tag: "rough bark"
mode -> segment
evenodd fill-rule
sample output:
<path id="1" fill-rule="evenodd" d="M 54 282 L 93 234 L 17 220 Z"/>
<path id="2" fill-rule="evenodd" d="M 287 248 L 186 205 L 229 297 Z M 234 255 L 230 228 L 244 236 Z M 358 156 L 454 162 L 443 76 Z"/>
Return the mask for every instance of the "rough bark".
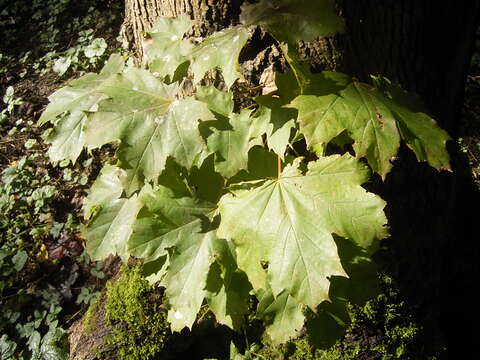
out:
<path id="1" fill-rule="evenodd" d="M 142 43 L 146 34 L 158 16 L 174 17 L 183 14 L 188 14 L 194 21 L 194 29 L 190 35 L 199 36 L 205 36 L 230 25 L 238 21 L 239 10 L 242 1 L 220 0 L 125 0 L 125 17 L 121 32 L 124 42 L 124 46 L 131 49 L 138 59 L 142 59 L 143 55 Z"/>

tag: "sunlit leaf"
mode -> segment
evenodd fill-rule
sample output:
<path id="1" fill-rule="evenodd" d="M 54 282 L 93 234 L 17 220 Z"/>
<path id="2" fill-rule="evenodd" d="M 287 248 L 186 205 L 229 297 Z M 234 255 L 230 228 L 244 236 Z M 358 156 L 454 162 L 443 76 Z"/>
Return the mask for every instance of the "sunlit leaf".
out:
<path id="1" fill-rule="evenodd" d="M 84 233 L 86 240 L 86 248 L 93 261 L 105 259 L 109 254 L 116 254 L 120 256 L 124 259 L 128 258 L 127 247 L 127 242 L 132 232 L 135 219 L 139 210 L 139 203 L 136 194 L 128 199 L 121 198 L 112 201 L 102 207 L 97 215 L 88 223 L 84 229 Z"/>
<path id="2" fill-rule="evenodd" d="M 175 18 L 159 17 L 154 24 L 148 33 L 151 37 L 151 41 L 145 41 L 146 47 L 144 50 L 146 55 L 150 70 L 157 73 L 162 77 L 168 76 L 172 77 L 179 65 L 188 60 L 188 56 L 193 48 L 193 45 L 190 41 L 183 39 L 184 35 L 192 26 L 192 22 L 188 16 L 184 14 Z"/>
<path id="3" fill-rule="evenodd" d="M 235 27 L 230 29 L 218 32 L 208 37 L 194 48 L 192 52 L 193 61 L 191 66 L 194 76 L 194 82 L 197 83 L 202 79 L 207 71 L 218 67 L 222 72 L 223 77 L 228 88 L 240 77 L 238 59 L 241 50 L 248 39 L 248 32 L 242 27 Z"/>
<path id="4" fill-rule="evenodd" d="M 267 290 L 270 286 L 275 297 L 286 290 L 301 304 L 307 305 L 313 309 L 321 302 L 328 299 L 329 276 L 345 274 L 338 255 L 332 233 L 351 239 L 364 247 L 370 247 L 374 240 L 385 237 L 387 232 L 384 226 L 386 219 L 383 213 L 384 202 L 373 194 L 367 193 L 360 185 L 368 179 L 368 169 L 348 155 L 323 158 L 309 164 L 309 171 L 304 176 L 298 168 L 298 161 L 292 166 L 286 167 L 279 179 L 266 181 L 248 190 L 239 190 L 230 195 L 226 195 L 220 200 L 219 207 L 222 218 L 218 232 L 218 236 L 233 240 L 236 246 L 238 267 L 245 271 L 254 288 Z"/>
<path id="5" fill-rule="evenodd" d="M 105 82 L 115 73 L 123 70 L 123 61 L 119 60 L 119 55 L 112 55 L 110 59 L 105 66 L 108 70 L 98 74 L 87 74 L 80 78 L 73 81 L 66 86 L 56 91 L 49 97 L 50 103 L 42 114 L 39 120 L 39 124 L 43 124 L 54 121 L 56 117 L 65 114 L 56 125 L 51 135 L 47 138 L 47 142 L 52 144 L 48 151 L 51 161 L 59 161 L 65 159 L 70 159 L 73 163 L 77 159 L 85 143 L 84 127 L 87 119 L 85 112 L 90 111 L 94 111 L 101 100 L 107 98 L 100 91 Z"/>
<path id="6" fill-rule="evenodd" d="M 195 164 L 200 163 L 209 155 L 198 128 L 200 120 L 208 120 L 214 118 L 205 104 L 190 98 L 176 100 L 174 96 L 176 85 L 165 85 L 146 71 L 134 69 L 110 79 L 103 91 L 111 98 L 102 103 L 97 113 L 92 116 L 86 128 L 87 136 L 87 143 L 93 146 L 100 146 L 106 143 L 118 140 L 120 144 L 117 154 L 121 162 L 120 166 L 125 169 L 127 175 L 124 180 L 124 187 L 128 195 L 141 188 L 144 182 L 158 177 L 164 168 L 168 156 L 172 156 L 180 164 L 188 168 Z"/>

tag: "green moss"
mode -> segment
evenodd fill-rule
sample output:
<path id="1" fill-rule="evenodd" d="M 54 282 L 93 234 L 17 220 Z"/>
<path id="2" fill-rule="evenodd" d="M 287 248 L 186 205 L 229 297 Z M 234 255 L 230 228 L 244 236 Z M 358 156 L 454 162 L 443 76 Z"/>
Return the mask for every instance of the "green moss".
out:
<path id="1" fill-rule="evenodd" d="M 353 360 L 368 355 L 373 358 L 385 360 L 412 360 L 416 359 L 427 360 L 433 360 L 437 358 L 432 355 L 428 356 L 422 342 L 422 328 L 415 321 L 412 311 L 403 300 L 389 277 L 382 276 L 382 293 L 375 299 L 368 301 L 363 307 L 350 305 L 348 310 L 351 321 L 344 338 L 328 350 L 316 350 L 313 359 L 326 360 Z"/>
<path id="2" fill-rule="evenodd" d="M 107 320 L 113 333 L 106 341 L 116 349 L 118 359 L 137 360 L 146 360 L 161 352 L 169 332 L 169 328 L 166 318 L 166 312 L 161 307 L 162 295 L 151 288 L 147 281 L 143 278 L 139 267 L 130 268 L 124 267 L 121 271 L 121 277 L 117 280 L 107 284 L 106 299 L 105 307 Z"/>
<path id="3" fill-rule="evenodd" d="M 348 314 L 351 320 L 344 337 L 327 349 L 317 349 L 311 346 L 306 336 L 279 347 L 272 345 L 268 340 L 262 339 L 264 346 L 258 353 L 262 359 L 275 360 L 285 359 L 292 360 L 355 360 L 363 358 L 387 360 L 436 360 L 436 356 L 425 348 L 423 330 L 421 326 L 416 322 L 412 310 L 404 301 L 395 285 L 389 277 L 381 276 L 382 293 L 376 298 L 369 301 L 363 306 L 348 305 Z"/>
<path id="4" fill-rule="evenodd" d="M 83 321 L 84 327 L 84 331 L 85 335 L 91 335 L 94 323 L 95 318 L 94 314 L 95 315 L 98 310 L 99 304 L 100 302 L 98 298 L 89 306 L 89 307 L 84 317 L 84 323 Z"/>

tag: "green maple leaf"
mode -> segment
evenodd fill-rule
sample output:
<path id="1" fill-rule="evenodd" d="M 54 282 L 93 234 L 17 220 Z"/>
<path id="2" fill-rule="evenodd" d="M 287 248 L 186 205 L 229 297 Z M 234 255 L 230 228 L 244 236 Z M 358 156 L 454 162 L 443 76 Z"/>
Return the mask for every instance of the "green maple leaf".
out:
<path id="1" fill-rule="evenodd" d="M 241 27 L 235 27 L 230 29 L 218 32 L 208 37 L 194 48 L 191 53 L 192 60 L 191 68 L 194 75 L 194 82 L 197 83 L 202 79 L 207 71 L 218 67 L 222 72 L 224 80 L 228 88 L 240 77 L 238 59 L 240 52 L 248 39 L 248 34 L 247 30 Z"/>
<path id="2" fill-rule="evenodd" d="M 269 149 L 274 151 L 279 156 L 283 159 L 286 149 L 289 144 L 292 130 L 296 128 L 295 120 L 297 117 L 297 111 L 294 109 L 283 107 L 291 102 L 299 93 L 297 81 L 292 71 L 285 73 L 275 73 L 275 84 L 277 88 L 275 94 L 264 95 L 256 97 L 255 100 L 261 107 L 258 111 L 265 112 L 265 116 L 269 117 L 270 124 L 267 133 L 267 144 Z"/>
<path id="3" fill-rule="evenodd" d="M 298 122 L 309 147 L 323 146 L 346 130 L 351 138 L 355 141 L 353 147 L 357 157 L 366 157 L 370 166 L 383 177 L 391 170 L 392 166 L 391 160 L 395 158 L 402 139 L 414 151 L 419 161 L 425 161 L 438 169 L 449 169 L 449 157 L 444 145 L 449 138 L 447 133 L 436 125 L 435 121 L 425 113 L 417 103 L 413 104 L 411 100 L 413 96 L 398 91 L 389 95 L 369 85 L 355 81 L 344 74 L 325 72 L 314 76 L 318 81 L 311 81 L 315 88 L 311 86 L 303 93 L 312 95 L 301 95 L 294 99 L 290 106 L 299 110 Z"/>
<path id="4" fill-rule="evenodd" d="M 302 306 L 286 291 L 283 291 L 275 297 L 271 291 L 260 291 L 258 295 L 259 301 L 256 314 L 259 318 L 263 319 L 267 333 L 275 344 L 280 344 L 298 336 L 305 322 L 305 317 L 302 310 Z"/>
<path id="5" fill-rule="evenodd" d="M 125 175 L 125 171 L 115 166 L 106 164 L 102 169 L 100 174 L 90 188 L 88 196 L 84 200 L 83 209 L 85 218 L 89 218 L 93 209 L 99 206 L 103 206 L 119 198 L 123 192 L 122 179 Z"/>
<path id="6" fill-rule="evenodd" d="M 241 21 L 246 25 L 259 25 L 272 34 L 277 40 L 294 44 L 297 40 L 311 41 L 320 36 L 329 36 L 334 34 L 343 30 L 344 26 L 343 19 L 336 14 L 333 0 L 318 0 L 314 1 L 306 0 L 263 0 L 255 4 L 251 4 L 245 3 L 242 7 L 242 12 L 240 16 Z"/>
<path id="7" fill-rule="evenodd" d="M 165 287 L 170 306 L 168 318 L 173 330 L 180 331 L 186 326 L 191 327 L 206 295 L 205 288 L 209 269 L 216 256 L 212 250 L 217 239 L 214 231 L 210 229 L 208 217 L 212 215 L 213 205 L 188 197 L 176 198 L 171 190 L 162 186 L 158 186 L 151 191 L 145 191 L 141 197 L 141 202 L 146 205 L 139 215 L 128 243 L 128 252 L 134 256 L 142 258 L 147 262 L 155 261 L 163 256 L 168 256 L 168 265 L 161 282 Z"/>
<path id="8" fill-rule="evenodd" d="M 124 260 L 128 259 L 127 242 L 133 230 L 133 225 L 140 207 L 140 203 L 138 201 L 137 194 L 128 199 L 122 198 L 111 201 L 105 204 L 101 208 L 97 215 L 91 220 L 83 230 L 86 240 L 86 248 L 93 261 L 105 259 L 109 254 L 117 254 Z"/>
<path id="9" fill-rule="evenodd" d="M 166 294 L 168 298 L 170 306 L 168 317 L 172 330 L 176 331 L 180 331 L 185 327 L 191 328 L 194 322 L 206 295 L 205 289 L 208 271 L 214 259 L 214 254 L 209 250 L 217 239 L 215 231 L 202 232 L 201 227 L 193 227 L 189 230 L 193 231 L 192 235 L 177 242 L 169 255 L 169 268 L 161 284 L 166 287 Z"/>
<path id="10" fill-rule="evenodd" d="M 74 163 L 82 151 L 85 141 L 84 127 L 87 119 L 85 112 L 94 110 L 98 103 L 106 97 L 101 92 L 102 86 L 115 74 L 122 71 L 124 66 L 122 58 L 118 55 L 112 55 L 100 74 L 87 74 L 78 79 L 72 81 L 69 85 L 58 90 L 49 96 L 50 103 L 45 110 L 39 120 L 40 125 L 53 121 L 60 115 L 65 114 L 54 127 L 54 132 L 46 139 L 51 145 L 48 151 L 49 156 L 52 161 L 59 161 L 65 159 L 69 159 Z"/>
<path id="11" fill-rule="evenodd" d="M 324 300 L 328 300 L 329 276 L 336 275 L 345 276 L 332 233 L 354 240 L 358 244 L 366 248 L 373 246 L 374 240 L 386 237 L 386 219 L 383 213 L 384 201 L 374 195 L 366 192 L 360 185 L 368 179 L 368 169 L 349 155 L 325 157 L 310 163 L 308 172 L 304 175 L 298 170 L 299 162 L 285 168 L 279 179 L 253 183 L 251 189 L 234 191 L 233 194 L 223 196 L 219 203 L 221 221 L 218 231 L 219 237 L 233 240 L 236 246 L 237 258 L 239 268 L 245 271 L 255 290 L 272 288 L 273 295 L 277 296 L 285 290 L 301 304 L 307 305 L 313 309 Z M 264 265 L 268 265 L 268 271 L 264 270 Z"/>
<path id="12" fill-rule="evenodd" d="M 204 103 L 197 101 L 192 98 L 180 99 L 175 99 L 174 95 L 177 88 L 176 84 L 166 85 L 159 81 L 145 70 L 133 69 L 111 79 L 102 90 L 111 98 L 101 103 L 97 113 L 93 115 L 86 126 L 87 144 L 98 146 L 117 140 L 121 142 L 117 152 L 122 168 L 126 169 L 126 176 L 124 180 L 124 186 L 128 196 L 140 188 L 144 182 L 157 178 L 165 167 L 167 156 L 172 156 L 180 164 L 188 168 L 196 164 L 200 164 L 208 154 L 207 150 L 198 128 L 200 120 L 207 120 L 215 118 Z"/>
<path id="13" fill-rule="evenodd" d="M 147 46 L 145 51 L 148 61 L 150 71 L 159 73 L 162 77 L 168 76 L 172 77 L 179 65 L 188 60 L 188 56 L 193 48 L 193 44 L 188 40 L 183 39 L 184 35 L 192 27 L 192 22 L 187 15 L 183 14 L 175 18 L 159 17 L 148 33 L 152 39 L 151 43 L 146 42 Z"/>
<path id="14" fill-rule="evenodd" d="M 220 239 L 215 242 L 212 250 L 215 255 L 215 261 L 212 265 L 209 272 L 206 285 L 206 298 L 209 306 L 219 323 L 226 325 L 235 330 L 240 330 L 244 322 L 244 318 L 249 310 L 249 295 L 251 288 L 245 273 L 239 270 L 236 263 L 235 250 L 232 243 Z"/>
<path id="15" fill-rule="evenodd" d="M 233 93 L 231 92 L 225 92 L 217 89 L 212 85 L 207 86 L 198 86 L 195 96 L 199 101 L 206 103 L 210 110 L 225 117 L 229 117 L 233 112 L 234 108 Z"/>
<path id="16" fill-rule="evenodd" d="M 262 105 L 259 110 L 261 112 L 269 119 L 269 127 L 267 131 L 267 142 L 268 148 L 272 150 L 283 159 L 286 149 L 290 142 L 290 138 L 292 129 L 295 129 L 296 125 L 295 121 L 297 113 L 294 109 L 285 108 L 282 106 L 288 104 L 284 101 L 270 95 L 257 97 L 255 100 L 258 104 Z"/>
<path id="17" fill-rule="evenodd" d="M 242 110 L 239 114 L 231 113 L 228 120 L 218 120 L 212 129 L 213 133 L 207 137 L 207 145 L 209 149 L 216 154 L 215 163 L 215 170 L 226 178 L 230 178 L 243 169 L 247 169 L 248 165 L 248 152 L 253 146 L 262 144 L 261 136 L 267 131 L 269 118 L 265 116 L 253 117 L 251 110 Z"/>

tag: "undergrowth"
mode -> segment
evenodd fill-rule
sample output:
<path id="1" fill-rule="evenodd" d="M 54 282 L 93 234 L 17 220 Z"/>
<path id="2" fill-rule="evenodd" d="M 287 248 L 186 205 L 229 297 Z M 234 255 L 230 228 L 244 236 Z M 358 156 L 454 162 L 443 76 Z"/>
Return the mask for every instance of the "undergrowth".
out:
<path id="1" fill-rule="evenodd" d="M 2 36 L 0 47 L 0 309 L 0 356 L 1 360 L 20 359 L 66 359 L 68 355 L 67 329 L 96 298 L 106 275 L 103 271 L 103 262 L 92 262 L 84 251 L 78 228 L 80 208 L 85 188 L 97 171 L 99 161 L 88 155 L 75 165 L 67 161 L 51 165 L 46 158 L 42 131 L 36 124 L 36 115 L 46 101 L 45 97 L 66 78 L 79 75 L 86 71 L 95 70 L 115 48 L 120 6 L 112 3 L 93 0 L 78 1 L 64 0 L 0 1 L 0 29 Z"/>

